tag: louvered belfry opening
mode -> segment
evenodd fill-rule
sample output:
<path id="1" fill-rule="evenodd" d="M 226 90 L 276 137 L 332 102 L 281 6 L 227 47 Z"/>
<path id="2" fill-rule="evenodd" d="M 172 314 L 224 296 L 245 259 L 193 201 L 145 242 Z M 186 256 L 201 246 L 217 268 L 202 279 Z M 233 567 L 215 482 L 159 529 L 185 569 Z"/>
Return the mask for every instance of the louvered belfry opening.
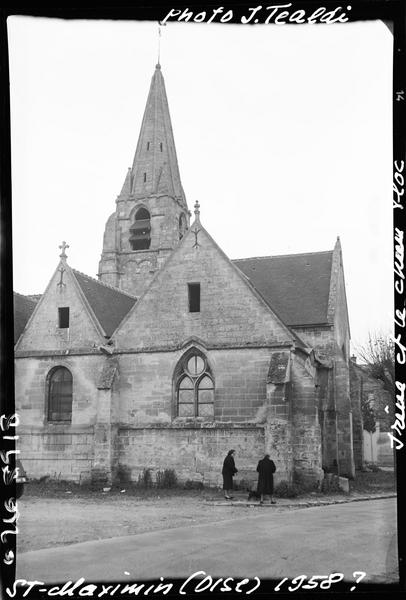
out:
<path id="1" fill-rule="evenodd" d="M 150 215 L 147 209 L 141 208 L 136 212 L 135 220 L 130 229 L 130 243 L 132 250 L 144 250 L 150 248 L 151 238 L 151 232 Z"/>

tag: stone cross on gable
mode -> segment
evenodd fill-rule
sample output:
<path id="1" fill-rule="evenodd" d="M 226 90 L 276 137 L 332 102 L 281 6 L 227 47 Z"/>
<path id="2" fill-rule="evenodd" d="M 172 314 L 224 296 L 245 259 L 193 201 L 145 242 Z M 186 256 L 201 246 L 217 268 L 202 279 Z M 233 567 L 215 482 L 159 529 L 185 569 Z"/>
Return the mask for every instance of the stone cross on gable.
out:
<path id="1" fill-rule="evenodd" d="M 198 201 L 196 200 L 194 207 L 195 219 L 197 221 L 201 220 L 200 219 L 200 205 Z"/>
<path id="2" fill-rule="evenodd" d="M 65 261 L 67 257 L 66 253 L 66 249 L 70 247 L 69 246 L 64 240 L 61 245 L 59 247 L 61 250 L 60 258 L 64 261 Z M 60 273 L 60 279 L 57 285 L 62 291 L 62 287 L 66 285 L 63 280 L 63 275 L 65 271 L 65 269 L 61 266 L 58 270 Z"/>
<path id="3" fill-rule="evenodd" d="M 57 285 L 61 287 L 66 285 L 63 281 L 63 275 L 65 271 L 66 270 L 62 267 L 57 270 L 59 271 L 61 275 L 60 276 L 60 280 Z"/>
<path id="4" fill-rule="evenodd" d="M 195 248 L 196 248 L 200 245 L 198 242 L 198 234 L 201 230 L 201 229 L 197 227 L 200 223 L 200 206 L 198 201 L 196 201 L 194 206 L 195 220 L 195 228 L 191 230 L 195 236 L 195 242 L 193 246 Z"/>
<path id="5" fill-rule="evenodd" d="M 60 258 L 66 259 L 67 257 L 65 250 L 70 247 L 69 246 L 64 240 L 61 245 L 59 247 L 62 251 L 60 255 Z"/>
<path id="6" fill-rule="evenodd" d="M 201 245 L 198 242 L 198 233 L 202 230 L 200 229 L 194 228 L 196 229 L 192 229 L 192 232 L 195 236 L 195 242 L 193 246 L 193 249 Z"/>

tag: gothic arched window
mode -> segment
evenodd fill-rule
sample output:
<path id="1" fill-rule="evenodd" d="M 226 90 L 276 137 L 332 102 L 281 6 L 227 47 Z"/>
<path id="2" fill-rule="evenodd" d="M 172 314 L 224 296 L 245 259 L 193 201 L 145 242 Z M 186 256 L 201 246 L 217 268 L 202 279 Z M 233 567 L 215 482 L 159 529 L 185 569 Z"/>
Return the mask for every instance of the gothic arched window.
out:
<path id="1" fill-rule="evenodd" d="M 200 353 L 196 351 L 192 351 L 185 356 L 181 361 L 178 367 L 178 374 L 176 384 L 177 417 L 214 417 L 214 381 L 206 358 Z"/>
<path id="2" fill-rule="evenodd" d="M 180 241 L 183 237 L 187 229 L 187 223 L 186 218 L 184 213 L 181 213 L 180 217 L 179 218 L 179 239 Z"/>
<path id="3" fill-rule="evenodd" d="M 69 370 L 65 367 L 55 367 L 50 373 L 48 377 L 48 421 L 71 421 L 72 415 L 72 376 Z"/>
<path id="4" fill-rule="evenodd" d="M 141 250 L 150 248 L 151 238 L 150 232 L 151 234 L 150 214 L 146 208 L 140 208 L 135 215 L 135 220 L 130 229 L 130 243 L 132 250 Z"/>

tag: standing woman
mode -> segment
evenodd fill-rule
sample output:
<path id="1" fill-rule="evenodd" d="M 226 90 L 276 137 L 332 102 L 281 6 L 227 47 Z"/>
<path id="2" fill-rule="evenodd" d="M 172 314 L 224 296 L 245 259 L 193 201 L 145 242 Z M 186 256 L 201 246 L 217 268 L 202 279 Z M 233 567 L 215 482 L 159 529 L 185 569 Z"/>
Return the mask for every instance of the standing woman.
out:
<path id="1" fill-rule="evenodd" d="M 276 504 L 272 497 L 273 493 L 273 474 L 276 470 L 274 462 L 270 459 L 270 455 L 266 454 L 264 458 L 260 460 L 257 467 L 258 477 L 258 481 L 257 492 L 260 496 L 260 503 L 263 505 L 264 495 L 270 495 L 272 504 Z"/>
<path id="2" fill-rule="evenodd" d="M 234 458 L 235 450 L 231 449 L 228 453 L 223 463 L 222 473 L 223 477 L 223 486 L 224 494 L 226 499 L 232 499 L 232 496 L 229 495 L 233 488 L 233 477 L 238 471 L 235 466 Z"/>

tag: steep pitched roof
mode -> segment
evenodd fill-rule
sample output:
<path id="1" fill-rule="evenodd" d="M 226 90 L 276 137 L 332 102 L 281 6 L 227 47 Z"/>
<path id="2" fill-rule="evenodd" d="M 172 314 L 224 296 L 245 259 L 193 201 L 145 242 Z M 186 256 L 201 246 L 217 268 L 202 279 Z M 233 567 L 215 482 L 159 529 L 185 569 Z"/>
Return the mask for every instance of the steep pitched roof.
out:
<path id="1" fill-rule="evenodd" d="M 14 292 L 14 343 L 16 343 L 24 329 L 37 303 L 37 302 L 31 299 L 30 297 Z"/>
<path id="2" fill-rule="evenodd" d="M 333 251 L 263 257 L 232 260 L 234 264 L 247 276 L 255 287 L 277 312 L 285 323 L 290 326 L 313 325 L 317 324 L 328 323 L 327 316 Z"/>
<path id="3" fill-rule="evenodd" d="M 130 191 L 136 195 L 145 196 L 151 194 L 163 193 L 172 196 L 187 208 L 185 197 L 181 182 L 165 86 L 160 64 L 157 64 L 151 83 L 136 150 L 131 170 L 127 173 L 121 194 L 126 194 Z"/>
<path id="4" fill-rule="evenodd" d="M 128 294 L 117 289 L 102 283 L 74 269 L 71 270 L 96 317 L 105 332 L 106 336 L 110 337 L 124 317 L 136 302 L 136 298 Z"/>

